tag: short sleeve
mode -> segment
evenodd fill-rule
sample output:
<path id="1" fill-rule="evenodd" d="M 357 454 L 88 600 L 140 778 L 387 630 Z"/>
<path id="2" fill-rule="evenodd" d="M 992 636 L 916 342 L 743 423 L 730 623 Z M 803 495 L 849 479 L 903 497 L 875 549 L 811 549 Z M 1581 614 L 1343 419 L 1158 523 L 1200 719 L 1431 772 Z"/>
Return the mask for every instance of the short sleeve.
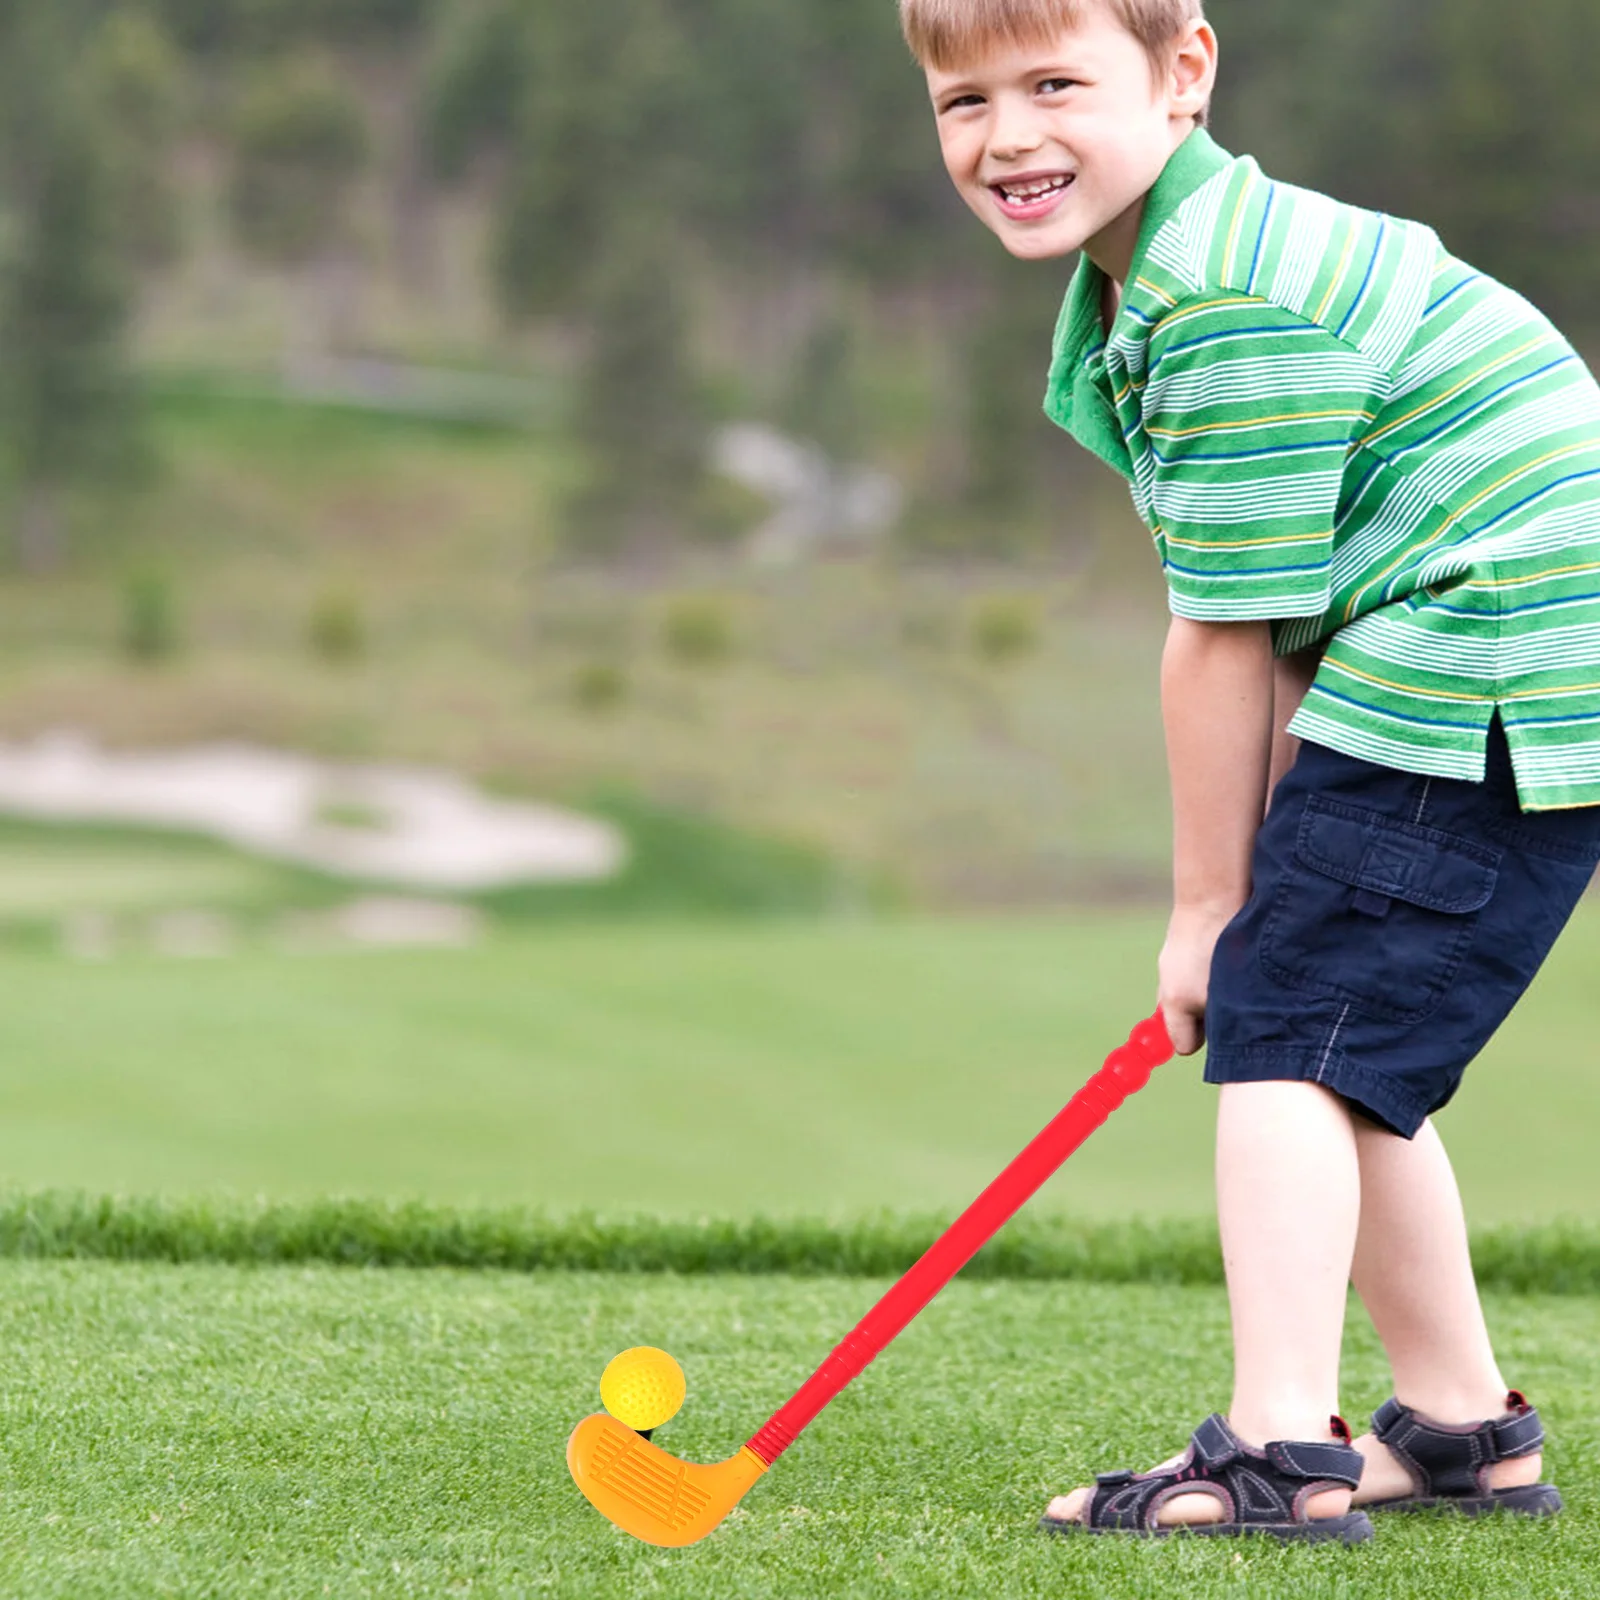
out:
<path id="1" fill-rule="evenodd" d="M 1142 412 L 1148 444 L 1148 491 L 1174 615 L 1208 621 L 1276 620 L 1321 615 L 1331 604 L 1334 538 L 1349 460 L 1377 414 L 1381 376 L 1368 357 L 1321 326 L 1252 297 L 1226 295 L 1176 308 L 1152 332 Z"/>

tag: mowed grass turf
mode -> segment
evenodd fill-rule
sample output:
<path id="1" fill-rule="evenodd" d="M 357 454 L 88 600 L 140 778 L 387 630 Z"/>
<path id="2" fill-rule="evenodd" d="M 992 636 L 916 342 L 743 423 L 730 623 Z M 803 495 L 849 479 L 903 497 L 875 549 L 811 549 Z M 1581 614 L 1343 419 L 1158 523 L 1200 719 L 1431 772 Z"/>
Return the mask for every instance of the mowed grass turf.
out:
<path id="1" fill-rule="evenodd" d="M 565 1434 L 597 1403 L 597 1377 L 611 1353 L 643 1340 L 671 1348 L 688 1372 L 689 1402 L 657 1441 L 688 1460 L 729 1455 L 809 1371 L 884 1286 L 866 1282 L 8 1263 L 1 1266 L 0 1590 L 32 1599 L 167 1596 L 640 1596 L 708 1600 L 769 1596 L 1236 1596 L 1456 1600 L 1462 1595 L 1552 1599 L 1600 1594 L 1599 1303 L 1577 1299 L 1492 1298 L 1490 1317 L 1509 1374 L 1537 1397 L 1552 1433 L 1549 1469 L 1571 1509 L 1554 1523 L 1387 1519 L 1364 1550 L 1279 1549 L 1261 1543 L 1050 1541 L 1034 1529 L 1047 1494 L 1099 1470 L 1158 1460 L 1212 1407 L 1225 1405 L 1229 1366 L 1225 1299 L 1217 1289 L 957 1283 L 802 1438 L 713 1536 L 684 1552 L 658 1552 L 617 1533 L 581 1499 L 564 1469 Z M 1353 1416 L 1384 1398 L 1385 1375 L 1368 1329 L 1352 1316 L 1344 1400 Z"/>
<path id="2" fill-rule="evenodd" d="M 205 962 L 132 955 L 99 965 L 16 951 L 0 959 L 0 1186 L 141 1194 L 389 1197 L 677 1216 L 856 1215 L 882 1208 L 952 1212 L 968 1202 L 1151 1008 L 1162 920 L 1149 912 L 1101 912 L 1033 919 L 583 925 L 504 934 L 471 951 L 313 955 L 256 950 Z M 1587 907 L 1443 1121 L 1475 1224 L 1600 1213 L 1600 1060 L 1592 975 L 1600 955 L 1600 911 Z M 1063 1169 L 1035 1204 L 1088 1218 L 1202 1216 L 1210 1212 L 1213 1097 L 1193 1061 L 1170 1065 Z"/>

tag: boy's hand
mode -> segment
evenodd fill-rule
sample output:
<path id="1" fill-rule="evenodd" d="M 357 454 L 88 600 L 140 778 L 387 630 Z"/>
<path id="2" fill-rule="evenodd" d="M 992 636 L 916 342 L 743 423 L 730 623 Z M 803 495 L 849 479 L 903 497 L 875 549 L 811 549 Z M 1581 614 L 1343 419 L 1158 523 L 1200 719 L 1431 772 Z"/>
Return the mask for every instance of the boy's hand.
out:
<path id="1" fill-rule="evenodd" d="M 1177 1055 L 1186 1057 L 1197 1053 L 1206 1040 L 1204 1022 L 1211 963 L 1215 945 L 1233 913 L 1206 907 L 1174 909 L 1159 963 L 1159 1004 Z"/>

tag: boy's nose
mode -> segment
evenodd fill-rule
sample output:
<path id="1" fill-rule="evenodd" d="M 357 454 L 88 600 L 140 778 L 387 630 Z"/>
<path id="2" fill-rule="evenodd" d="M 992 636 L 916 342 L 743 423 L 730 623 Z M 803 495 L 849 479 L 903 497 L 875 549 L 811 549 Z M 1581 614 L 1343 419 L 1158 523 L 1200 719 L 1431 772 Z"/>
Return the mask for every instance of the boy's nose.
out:
<path id="1" fill-rule="evenodd" d="M 1043 142 L 1044 134 L 1037 120 L 1027 108 L 998 107 L 992 124 L 989 143 L 990 154 L 997 160 L 1011 160 L 1037 150 Z"/>

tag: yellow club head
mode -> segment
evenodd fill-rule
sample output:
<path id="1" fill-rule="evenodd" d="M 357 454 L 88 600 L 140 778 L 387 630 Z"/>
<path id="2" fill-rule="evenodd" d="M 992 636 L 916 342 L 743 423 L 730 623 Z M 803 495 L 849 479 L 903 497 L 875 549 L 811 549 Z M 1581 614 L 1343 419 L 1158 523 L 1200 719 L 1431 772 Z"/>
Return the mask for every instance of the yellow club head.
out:
<path id="1" fill-rule="evenodd" d="M 654 1347 L 644 1346 L 626 1350 L 612 1359 L 605 1368 L 600 1381 L 600 1397 L 607 1411 L 629 1429 L 648 1431 L 665 1424 L 681 1407 L 687 1394 L 683 1370 L 669 1353 Z"/>
<path id="2" fill-rule="evenodd" d="M 572 1478 L 591 1503 L 614 1524 L 647 1544 L 674 1548 L 692 1544 L 714 1530 L 768 1467 L 748 1446 L 724 1462 L 708 1465 L 682 1462 L 645 1439 L 612 1416 L 600 1412 L 581 1421 L 568 1440 L 567 1459 Z"/>

